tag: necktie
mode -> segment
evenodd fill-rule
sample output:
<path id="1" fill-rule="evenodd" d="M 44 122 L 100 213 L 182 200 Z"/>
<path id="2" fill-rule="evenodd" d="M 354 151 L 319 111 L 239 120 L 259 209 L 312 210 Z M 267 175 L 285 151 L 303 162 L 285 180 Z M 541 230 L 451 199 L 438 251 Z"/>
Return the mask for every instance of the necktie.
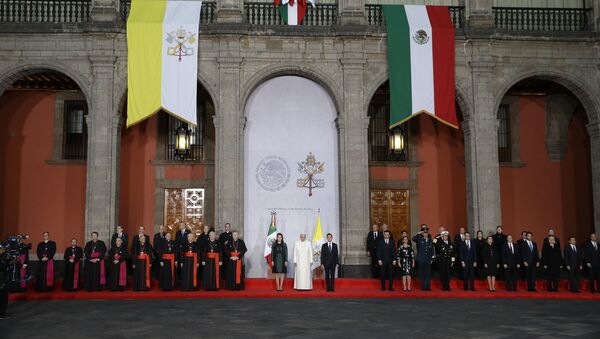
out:
<path id="1" fill-rule="evenodd" d="M 329 251 L 331 251 L 332 247 L 331 243 L 329 243 Z"/>
<path id="2" fill-rule="evenodd" d="M 594 249 L 597 250 L 597 246 L 596 242 L 593 242 Z"/>
<path id="3" fill-rule="evenodd" d="M 529 244 L 530 251 L 534 250 L 533 249 L 533 246 L 531 242 L 529 240 L 528 244 Z"/>
<path id="4" fill-rule="evenodd" d="M 512 243 L 509 244 L 509 245 L 511 252 L 511 254 L 514 254 Z"/>
<path id="5" fill-rule="evenodd" d="M 374 233 L 374 237 L 376 240 L 377 236 L 377 232 Z"/>
<path id="6" fill-rule="evenodd" d="M 572 247 L 572 248 L 575 253 L 577 252 L 576 248 L 573 244 Z"/>
<path id="7" fill-rule="evenodd" d="M 467 241 L 467 246 L 469 250 L 470 248 L 470 241 Z"/>

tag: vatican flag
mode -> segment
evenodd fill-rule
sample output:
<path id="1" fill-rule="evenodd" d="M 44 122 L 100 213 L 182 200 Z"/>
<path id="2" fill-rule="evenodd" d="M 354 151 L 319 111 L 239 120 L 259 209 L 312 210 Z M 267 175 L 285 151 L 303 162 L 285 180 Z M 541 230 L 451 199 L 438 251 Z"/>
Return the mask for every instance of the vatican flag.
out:
<path id="1" fill-rule="evenodd" d="M 321 225 L 320 210 L 319 210 L 312 242 L 313 250 L 313 259 L 312 270 L 318 268 L 321 264 L 320 260 L 321 248 L 325 241 L 324 239 Z"/>
<path id="2" fill-rule="evenodd" d="M 190 124 L 196 124 L 198 41 L 199 24 L 202 2 L 194 0 L 132 0 L 131 10 L 127 23 L 128 89 L 127 122 L 128 127 L 148 118 L 160 110 L 167 112 Z"/>

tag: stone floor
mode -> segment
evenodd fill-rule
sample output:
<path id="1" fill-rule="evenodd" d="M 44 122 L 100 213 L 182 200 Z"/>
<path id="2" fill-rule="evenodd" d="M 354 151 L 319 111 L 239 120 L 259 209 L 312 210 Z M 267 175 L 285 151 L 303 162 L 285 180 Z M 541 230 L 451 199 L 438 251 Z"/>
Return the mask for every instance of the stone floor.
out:
<path id="1" fill-rule="evenodd" d="M 9 306 L 12 319 L 0 321 L 0 338 L 227 338 L 264 338 L 268 337 L 291 338 L 539 338 L 600 338 L 600 302 L 539 299 L 532 300 L 482 299 L 395 299 L 391 300 L 351 299 L 173 299 L 169 300 L 82 300 L 27 302 L 14 302 Z"/>

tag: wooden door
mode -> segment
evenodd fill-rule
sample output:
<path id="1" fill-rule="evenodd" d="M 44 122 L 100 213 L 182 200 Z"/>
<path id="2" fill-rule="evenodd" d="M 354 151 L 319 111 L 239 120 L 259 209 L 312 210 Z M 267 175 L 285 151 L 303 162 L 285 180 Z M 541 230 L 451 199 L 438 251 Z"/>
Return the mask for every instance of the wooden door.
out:
<path id="1" fill-rule="evenodd" d="M 171 232 L 174 240 L 175 234 L 179 229 L 179 225 L 181 222 L 185 223 L 187 228 L 197 235 L 201 233 L 204 225 L 204 209 L 205 193 L 204 189 L 194 188 L 185 189 L 177 188 L 169 188 L 165 190 L 165 199 L 164 224 L 167 231 Z"/>
<path id="2" fill-rule="evenodd" d="M 371 216 L 371 221 L 369 228 L 374 224 L 380 225 L 380 229 L 383 224 L 387 224 L 395 239 L 398 240 L 402 231 L 407 231 L 410 237 L 410 224 L 409 191 L 405 189 L 371 189 L 370 194 Z"/>

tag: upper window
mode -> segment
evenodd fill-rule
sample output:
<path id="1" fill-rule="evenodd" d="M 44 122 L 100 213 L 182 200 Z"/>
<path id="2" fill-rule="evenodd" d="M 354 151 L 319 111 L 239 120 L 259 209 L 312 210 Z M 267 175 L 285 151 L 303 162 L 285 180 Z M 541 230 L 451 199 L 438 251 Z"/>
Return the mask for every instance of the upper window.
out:
<path id="1" fill-rule="evenodd" d="M 186 161 L 200 161 L 204 159 L 204 120 L 203 122 L 205 108 L 204 104 L 200 102 L 197 109 L 197 125 L 195 126 L 185 123 L 173 116 L 167 114 L 167 124 L 165 124 L 167 130 L 165 134 L 165 160 L 174 161 L 180 161 L 180 158 L 176 154 L 176 129 L 183 125 L 190 131 L 190 154 Z"/>
<path id="2" fill-rule="evenodd" d="M 86 102 L 77 100 L 75 101 L 64 101 L 64 117 L 63 132 L 62 155 L 63 159 L 84 160 L 87 158 L 87 129 L 85 119 L 87 112 Z"/>
<path id="3" fill-rule="evenodd" d="M 501 104 L 499 108 L 497 116 L 499 122 L 498 131 L 498 152 L 499 162 L 511 162 L 512 159 L 511 150 L 512 143 L 511 138 L 510 123 L 510 119 L 509 104 Z"/>
<path id="4" fill-rule="evenodd" d="M 369 142 L 369 161 L 408 161 L 408 133 L 407 122 L 393 129 L 389 129 L 390 110 L 389 102 L 377 103 L 374 98 L 370 105 L 368 113 L 370 117 L 368 134 Z"/>

